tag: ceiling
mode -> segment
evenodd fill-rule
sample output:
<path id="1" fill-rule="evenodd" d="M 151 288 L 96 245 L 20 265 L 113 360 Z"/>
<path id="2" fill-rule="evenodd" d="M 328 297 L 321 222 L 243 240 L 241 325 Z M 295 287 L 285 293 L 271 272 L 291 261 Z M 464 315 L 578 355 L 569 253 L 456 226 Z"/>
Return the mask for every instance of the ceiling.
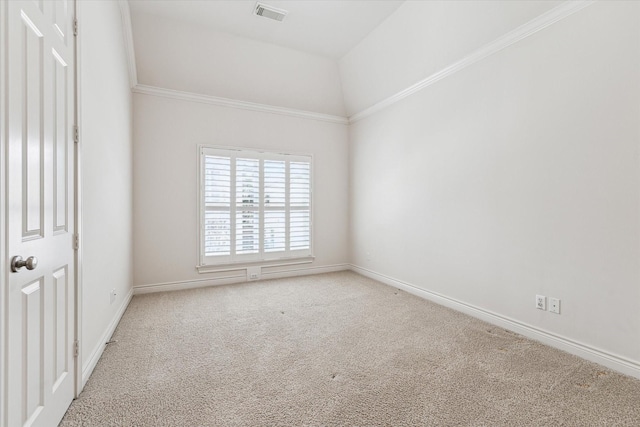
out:
<path id="1" fill-rule="evenodd" d="M 335 59 L 341 58 L 402 4 L 403 0 L 265 0 L 260 2 L 289 11 L 284 21 L 280 22 L 253 15 L 256 0 L 129 0 L 130 7 L 134 23 L 136 14 L 148 14 L 178 20 L 245 37 Z"/>

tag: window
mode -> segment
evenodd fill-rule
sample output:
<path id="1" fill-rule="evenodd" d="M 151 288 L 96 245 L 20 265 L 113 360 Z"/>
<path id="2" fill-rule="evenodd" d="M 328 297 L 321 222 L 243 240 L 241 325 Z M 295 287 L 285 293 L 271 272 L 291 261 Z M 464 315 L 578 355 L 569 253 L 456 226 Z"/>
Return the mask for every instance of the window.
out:
<path id="1" fill-rule="evenodd" d="M 312 196 L 311 157 L 305 156 L 241 150 L 200 147 L 200 266 L 205 266 L 296 258 L 311 257 Z"/>

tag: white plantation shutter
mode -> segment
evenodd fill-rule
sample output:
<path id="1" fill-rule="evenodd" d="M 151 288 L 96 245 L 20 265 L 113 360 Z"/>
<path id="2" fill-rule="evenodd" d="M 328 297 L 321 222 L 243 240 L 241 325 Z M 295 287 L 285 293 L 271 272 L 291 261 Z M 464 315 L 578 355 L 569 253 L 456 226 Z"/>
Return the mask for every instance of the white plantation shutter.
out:
<path id="1" fill-rule="evenodd" d="M 264 160 L 264 210 L 264 248 L 265 252 L 282 252 L 286 250 L 286 211 L 287 201 L 286 191 L 287 185 L 286 162 L 283 160 Z"/>
<path id="2" fill-rule="evenodd" d="M 290 191 L 290 229 L 289 233 L 290 237 L 290 250 L 305 250 L 310 248 L 310 203 L 311 199 L 310 184 L 310 163 L 306 162 L 291 162 L 289 183 Z"/>
<path id="3" fill-rule="evenodd" d="M 312 255 L 312 206 L 311 157 L 244 150 L 221 149 L 201 147 L 201 244 L 200 265 L 217 265 L 241 262 L 265 261 L 292 258 L 308 257 Z"/>
<path id="4" fill-rule="evenodd" d="M 203 157 L 205 165 L 204 172 L 204 250 L 205 256 L 229 256 L 231 252 L 231 219 L 230 215 L 231 199 L 231 166 L 229 158 L 207 155 Z"/>
<path id="5" fill-rule="evenodd" d="M 265 232 L 265 239 L 264 246 L 265 252 L 278 252 L 286 250 L 286 212 L 282 210 L 280 211 L 265 211 L 265 224 L 264 228 Z"/>
<path id="6" fill-rule="evenodd" d="M 260 250 L 259 240 L 260 236 L 260 163 L 259 159 L 236 158 L 236 186 L 236 237 L 235 254 L 257 254 Z"/>

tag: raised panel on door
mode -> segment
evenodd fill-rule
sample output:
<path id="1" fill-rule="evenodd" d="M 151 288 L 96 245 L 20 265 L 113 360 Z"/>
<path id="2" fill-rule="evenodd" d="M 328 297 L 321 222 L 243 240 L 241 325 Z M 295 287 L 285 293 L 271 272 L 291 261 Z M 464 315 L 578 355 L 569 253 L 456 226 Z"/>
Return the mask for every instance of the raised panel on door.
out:
<path id="1" fill-rule="evenodd" d="M 22 358 L 24 365 L 22 371 L 22 380 L 25 387 L 25 398 L 23 402 L 22 419 L 23 424 L 30 424 L 30 421 L 36 418 L 42 410 L 44 405 L 44 385 L 45 381 L 44 374 L 44 312 L 45 308 L 43 291 L 44 279 L 40 278 L 22 287 L 22 305 L 23 321 L 21 326 L 22 336 Z"/>
<path id="2" fill-rule="evenodd" d="M 53 25 L 56 33 L 64 43 L 66 45 L 68 41 L 70 18 L 69 2 L 66 0 L 57 1 L 53 7 Z"/>
<path id="3" fill-rule="evenodd" d="M 22 113 L 23 131 L 22 142 L 23 146 L 22 161 L 23 179 L 22 183 L 23 189 L 22 211 L 23 239 L 30 239 L 44 237 L 44 188 L 43 184 L 44 176 L 44 119 L 43 109 L 44 105 L 43 56 L 43 34 L 23 9 L 21 15 L 23 27 L 22 31 L 23 41 L 22 63 L 23 81 L 23 102 Z"/>
<path id="4" fill-rule="evenodd" d="M 53 102 L 55 108 L 53 112 L 53 196 L 53 229 L 54 233 L 64 232 L 68 230 L 69 197 L 68 192 L 69 184 L 68 164 L 69 144 L 68 125 L 69 121 L 68 98 L 68 65 L 56 50 L 52 49 L 53 74 L 52 78 Z"/>
<path id="5" fill-rule="evenodd" d="M 72 291 L 68 274 L 68 266 L 64 266 L 54 271 L 51 291 L 52 305 L 52 313 L 48 323 L 51 325 L 52 343 L 52 351 L 50 352 L 52 371 L 52 392 L 55 392 L 58 387 L 69 373 L 69 354 L 70 344 L 69 327 L 70 320 L 68 315 L 69 309 L 69 296 Z"/>

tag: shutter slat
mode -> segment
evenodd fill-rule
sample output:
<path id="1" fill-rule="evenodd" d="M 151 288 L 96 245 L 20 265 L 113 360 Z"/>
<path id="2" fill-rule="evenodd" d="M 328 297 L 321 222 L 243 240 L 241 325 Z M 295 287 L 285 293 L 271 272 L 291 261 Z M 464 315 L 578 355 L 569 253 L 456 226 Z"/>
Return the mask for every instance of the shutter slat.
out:
<path id="1" fill-rule="evenodd" d="M 259 210 L 252 211 L 244 210 L 236 212 L 236 254 L 254 254 L 259 252 L 259 238 L 260 234 L 259 215 Z"/>
<path id="2" fill-rule="evenodd" d="M 206 256 L 229 255 L 231 247 L 231 228 L 230 213 L 223 211 L 207 211 L 205 214 L 204 240 L 205 254 Z"/>
<path id="3" fill-rule="evenodd" d="M 286 215 L 285 211 L 266 211 L 264 214 L 264 248 L 265 252 L 273 252 L 284 251 L 286 248 Z"/>
<path id="4" fill-rule="evenodd" d="M 231 184 L 230 181 L 230 166 L 231 168 L 230 158 L 211 156 L 207 155 L 205 158 L 205 163 L 204 198 L 204 202 L 207 207 L 228 207 L 230 203 Z"/>
<path id="5" fill-rule="evenodd" d="M 208 156 L 208 154 L 205 158 L 204 202 L 207 207 L 230 207 L 230 194 L 231 190 L 230 175 L 230 158 L 226 157 Z M 219 256 L 230 255 L 231 251 L 231 226 L 230 211 L 205 211 L 204 236 L 204 246 L 205 256 Z"/>
<path id="6" fill-rule="evenodd" d="M 259 177 L 260 179 L 259 167 L 260 163 L 258 159 L 254 159 L 236 158 L 236 204 L 238 208 L 243 207 L 258 207 L 260 202 L 260 186 Z"/>
<path id="7" fill-rule="evenodd" d="M 290 181 L 289 185 L 290 197 L 290 205 L 293 207 L 309 207 L 311 199 L 310 188 L 310 164 L 301 162 L 291 162 L 290 167 Z M 296 222 L 295 216 L 292 213 L 291 224 Z M 309 222 L 308 216 L 304 221 L 307 223 Z"/>
<path id="8" fill-rule="evenodd" d="M 289 187 L 290 207 L 309 207 L 311 199 L 310 184 L 310 163 L 291 162 L 290 166 Z M 289 221 L 289 249 L 293 251 L 298 250 L 310 249 L 310 210 L 291 210 Z"/>
<path id="9" fill-rule="evenodd" d="M 284 161 L 266 160 L 264 162 L 264 194 L 265 206 L 284 207 L 286 202 L 286 164 Z"/>

